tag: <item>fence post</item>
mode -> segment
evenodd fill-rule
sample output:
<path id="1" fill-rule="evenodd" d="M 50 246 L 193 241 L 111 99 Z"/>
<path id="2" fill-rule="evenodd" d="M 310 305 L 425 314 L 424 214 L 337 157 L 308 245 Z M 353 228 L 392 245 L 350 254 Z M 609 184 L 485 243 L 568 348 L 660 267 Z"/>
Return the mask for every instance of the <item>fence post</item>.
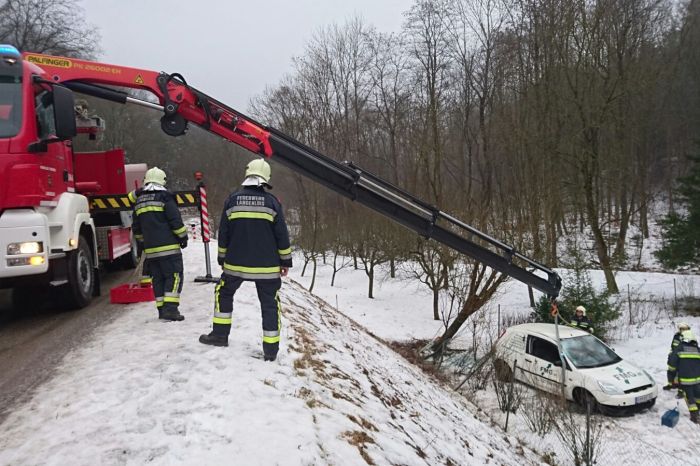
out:
<path id="1" fill-rule="evenodd" d="M 509 420 L 509 416 L 511 409 L 510 403 L 512 402 L 513 396 L 513 385 L 515 382 L 515 373 L 517 369 L 517 361 L 515 359 L 512 374 L 511 372 L 510 391 L 509 398 L 506 411 L 506 419 L 504 429 L 505 432 L 507 432 Z"/>
<path id="2" fill-rule="evenodd" d="M 497 329 L 497 337 L 500 337 L 501 331 L 501 320 L 500 316 L 501 312 L 501 306 L 502 305 L 498 304 L 497 319 L 498 328 Z"/>
<path id="3" fill-rule="evenodd" d="M 633 324 L 632 307 L 631 298 L 630 285 L 629 282 L 627 286 L 628 292 L 628 298 L 629 318 L 629 324 L 631 325 Z"/>
<path id="4" fill-rule="evenodd" d="M 674 309 L 674 313 L 677 314 L 678 312 L 677 290 L 676 284 L 676 280 L 674 277 L 673 281 L 674 287 L 674 303 L 673 307 Z"/>
<path id="5" fill-rule="evenodd" d="M 209 247 L 210 239 L 210 229 L 208 207 L 205 185 L 203 181 L 203 173 L 198 171 L 195 174 L 195 178 L 198 182 L 198 186 L 200 201 L 199 205 L 201 234 L 205 252 L 205 256 L 206 276 L 199 276 L 194 279 L 195 282 L 216 283 L 220 280 L 212 276 L 211 271 L 210 251 Z"/>

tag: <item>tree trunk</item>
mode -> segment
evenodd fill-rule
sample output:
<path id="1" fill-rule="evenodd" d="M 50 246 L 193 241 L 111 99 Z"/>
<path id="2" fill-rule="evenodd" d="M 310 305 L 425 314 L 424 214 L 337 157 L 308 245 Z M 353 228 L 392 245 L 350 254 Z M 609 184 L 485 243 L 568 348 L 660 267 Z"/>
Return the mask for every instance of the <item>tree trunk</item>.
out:
<path id="1" fill-rule="evenodd" d="M 315 285 L 316 274 L 317 270 L 317 261 L 315 257 L 315 255 L 312 260 L 313 264 L 312 273 L 312 278 L 311 283 L 309 287 L 309 292 L 312 293 Z"/>
<path id="2" fill-rule="evenodd" d="M 433 294 L 433 308 L 434 320 L 440 320 L 439 309 L 439 288 L 440 287 L 436 286 L 432 288 Z"/>
<path id="3" fill-rule="evenodd" d="M 301 277 L 304 277 L 306 270 L 308 264 L 310 259 L 308 257 L 304 257 L 304 264 L 301 273 Z"/>

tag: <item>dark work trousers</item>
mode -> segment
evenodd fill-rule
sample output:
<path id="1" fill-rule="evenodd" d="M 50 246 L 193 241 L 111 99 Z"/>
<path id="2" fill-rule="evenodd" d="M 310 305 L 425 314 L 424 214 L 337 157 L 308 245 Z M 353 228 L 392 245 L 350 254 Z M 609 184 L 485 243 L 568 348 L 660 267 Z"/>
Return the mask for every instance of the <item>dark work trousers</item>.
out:
<path id="1" fill-rule="evenodd" d="M 180 301 L 180 295 L 183 284 L 183 262 L 181 253 L 167 256 L 147 259 L 149 270 L 152 280 L 153 288 L 156 300 L 156 305 L 159 311 L 164 311 L 169 309 L 177 311 Z"/>
<path id="2" fill-rule="evenodd" d="M 700 384 L 696 384 L 692 385 L 682 385 L 681 388 L 683 390 L 688 408 L 692 416 L 693 412 L 697 413 L 698 409 L 697 401 L 699 401 L 700 395 Z"/>
<path id="3" fill-rule="evenodd" d="M 281 278 L 276 279 L 254 280 L 261 307 L 263 335 L 263 350 L 265 355 L 273 356 L 277 354 L 279 346 L 281 324 L 280 319 L 280 310 L 279 291 L 281 287 Z M 231 327 L 233 307 L 233 298 L 235 293 L 245 279 L 239 277 L 223 274 L 215 289 L 215 309 L 213 323 L 213 334 L 229 337 Z"/>
<path id="4" fill-rule="evenodd" d="M 147 259 L 144 258 L 143 264 L 142 267 L 142 272 L 139 281 L 141 285 L 147 285 L 151 284 L 152 286 L 152 279 L 151 277 L 149 264 Z"/>

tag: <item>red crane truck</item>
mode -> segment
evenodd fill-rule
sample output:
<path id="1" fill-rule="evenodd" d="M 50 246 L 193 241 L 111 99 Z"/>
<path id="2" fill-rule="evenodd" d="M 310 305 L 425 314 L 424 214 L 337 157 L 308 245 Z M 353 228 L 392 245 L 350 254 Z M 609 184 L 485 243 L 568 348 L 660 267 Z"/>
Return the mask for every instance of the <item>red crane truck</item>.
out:
<path id="1" fill-rule="evenodd" d="M 62 288 L 68 301 L 83 306 L 97 290 L 97 238 L 95 217 L 91 216 L 86 190 L 94 189 L 92 170 L 85 179 L 77 177 L 83 159 L 72 151 L 71 140 L 75 135 L 74 92 L 115 102 L 141 105 L 162 112 L 161 127 L 166 134 L 177 137 L 186 133 L 189 123 L 195 124 L 252 152 L 272 159 L 346 197 L 363 204 L 418 233 L 448 246 L 553 297 L 557 297 L 561 284 L 560 277 L 552 270 L 499 241 L 351 163 L 340 163 L 273 128 L 261 124 L 190 86 L 182 76 L 70 58 L 31 53 L 20 54 L 13 46 L 0 46 L 0 200 L 0 286 L 19 286 L 38 279 Z M 128 93 L 110 86 L 144 90 L 153 94 L 158 103 L 132 97 Z M 121 185 L 110 188 L 119 191 Z"/>

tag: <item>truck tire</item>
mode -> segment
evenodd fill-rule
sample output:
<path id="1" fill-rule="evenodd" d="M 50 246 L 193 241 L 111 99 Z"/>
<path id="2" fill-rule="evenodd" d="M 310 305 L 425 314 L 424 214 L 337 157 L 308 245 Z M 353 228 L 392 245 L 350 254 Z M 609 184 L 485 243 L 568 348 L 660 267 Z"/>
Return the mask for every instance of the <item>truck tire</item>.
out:
<path id="1" fill-rule="evenodd" d="M 73 251 L 69 252 L 67 256 L 67 270 L 68 284 L 61 286 L 62 302 L 69 309 L 79 309 L 88 305 L 92 298 L 96 280 L 93 255 L 86 239 L 81 235 L 79 239 L 78 247 Z"/>
<path id="2" fill-rule="evenodd" d="M 136 268 L 139 264 L 140 255 L 139 252 L 137 242 L 133 235 L 131 231 L 130 238 L 131 249 L 129 253 L 124 255 L 118 259 L 120 265 L 122 269 L 127 270 L 131 270 Z"/>

